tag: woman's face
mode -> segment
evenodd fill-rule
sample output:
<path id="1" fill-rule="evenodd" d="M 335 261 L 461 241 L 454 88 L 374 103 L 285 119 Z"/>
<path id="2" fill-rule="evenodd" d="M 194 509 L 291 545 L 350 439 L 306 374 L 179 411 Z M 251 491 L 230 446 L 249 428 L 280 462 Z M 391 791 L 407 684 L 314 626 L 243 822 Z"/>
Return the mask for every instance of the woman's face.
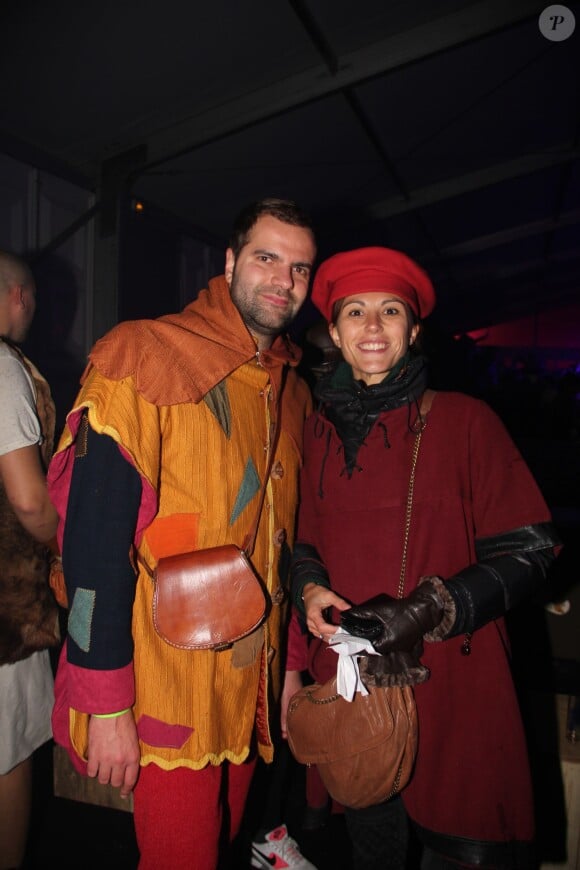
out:
<path id="1" fill-rule="evenodd" d="M 330 335 L 334 343 L 341 351 L 345 361 L 351 365 L 355 379 L 361 380 L 369 386 L 380 383 L 407 351 L 409 345 L 413 343 L 419 330 L 419 324 L 413 325 L 410 312 L 405 302 L 391 294 L 382 292 L 366 292 L 349 296 L 345 298 L 335 323 L 330 323 L 329 328 Z"/>

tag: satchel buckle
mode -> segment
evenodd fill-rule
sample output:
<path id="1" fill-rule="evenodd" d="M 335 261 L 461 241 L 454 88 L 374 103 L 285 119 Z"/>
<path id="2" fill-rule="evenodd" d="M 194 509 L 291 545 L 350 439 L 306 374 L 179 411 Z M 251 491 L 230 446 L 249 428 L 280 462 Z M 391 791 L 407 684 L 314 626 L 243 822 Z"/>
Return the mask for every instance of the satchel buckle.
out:
<path id="1" fill-rule="evenodd" d="M 214 652 L 218 652 L 223 651 L 229 649 L 233 647 L 233 642 L 224 642 L 216 645 L 211 648 Z"/>

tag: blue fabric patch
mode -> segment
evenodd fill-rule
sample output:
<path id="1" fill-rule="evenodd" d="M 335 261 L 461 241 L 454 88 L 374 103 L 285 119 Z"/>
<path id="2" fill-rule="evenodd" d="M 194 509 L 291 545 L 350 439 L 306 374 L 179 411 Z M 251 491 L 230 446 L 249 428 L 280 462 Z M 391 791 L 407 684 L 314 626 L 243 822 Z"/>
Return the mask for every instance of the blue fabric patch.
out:
<path id="1" fill-rule="evenodd" d="M 230 519 L 230 525 L 231 527 L 244 509 L 260 489 L 260 480 L 251 456 L 247 462 L 245 469 L 244 474 L 236 499 Z"/>
<path id="2" fill-rule="evenodd" d="M 68 634 L 81 650 L 88 652 L 90 648 L 91 628 L 96 596 L 95 590 L 78 587 L 75 592 L 71 608 L 70 609 L 68 623 Z"/>

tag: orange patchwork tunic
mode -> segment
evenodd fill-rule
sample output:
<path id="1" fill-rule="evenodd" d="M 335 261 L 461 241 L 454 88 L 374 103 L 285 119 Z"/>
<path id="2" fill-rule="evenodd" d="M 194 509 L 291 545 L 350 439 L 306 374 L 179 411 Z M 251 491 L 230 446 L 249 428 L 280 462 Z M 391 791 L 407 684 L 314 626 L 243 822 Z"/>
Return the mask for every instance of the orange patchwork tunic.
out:
<path id="1" fill-rule="evenodd" d="M 71 469 L 83 410 L 93 431 L 110 436 L 141 476 L 142 496 L 135 540 L 136 589 L 132 611 L 133 662 L 117 670 L 92 670 L 69 663 L 65 647 L 57 672 L 54 723 L 55 739 L 67 747 L 80 770 L 86 752 L 88 713 L 133 706 L 140 742 L 142 764 L 154 763 L 165 769 L 185 766 L 195 769 L 227 760 L 241 764 L 256 742 L 259 754 L 269 762 L 273 754 L 269 723 L 273 702 L 279 697 L 287 601 L 285 566 L 293 542 L 303 422 L 310 408 L 309 391 L 293 370 L 298 358 L 291 343 L 278 339 L 271 351 L 259 355 L 220 279 L 214 279 L 206 297 L 188 307 L 180 316 L 117 326 L 100 357 L 98 344 L 49 472 L 51 494 L 65 522 Z M 280 433 L 267 486 L 252 562 L 272 599 L 267 621 L 255 632 L 224 651 L 188 651 L 171 647 L 156 634 L 152 619 L 155 565 L 162 556 L 228 543 L 242 544 L 253 522 L 268 460 L 273 423 L 280 413 Z M 190 387 L 206 343 L 211 340 L 228 345 L 213 367 L 215 384 L 207 391 Z M 86 642 L 90 647 L 90 619 L 86 606 L 88 589 L 73 589 L 68 625 L 84 624 Z M 223 368 L 235 364 L 232 347 L 246 359 L 223 376 Z M 159 383 L 158 367 L 164 362 L 167 376 L 165 385 Z M 80 636 L 77 628 L 69 633 L 67 646 Z M 228 591 L 224 588 L 223 607 L 228 607 Z M 205 326 L 196 320 L 201 308 Z M 209 303 L 218 296 L 217 312 Z M 172 402 L 162 401 L 164 388 Z M 119 361 L 130 347 L 130 358 Z"/>

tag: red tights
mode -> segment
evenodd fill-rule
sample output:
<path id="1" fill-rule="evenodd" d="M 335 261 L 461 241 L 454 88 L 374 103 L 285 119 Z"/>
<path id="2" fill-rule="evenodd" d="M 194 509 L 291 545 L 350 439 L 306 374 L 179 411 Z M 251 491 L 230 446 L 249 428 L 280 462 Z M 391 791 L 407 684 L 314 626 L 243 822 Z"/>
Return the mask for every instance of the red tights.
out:
<path id="1" fill-rule="evenodd" d="M 139 870 L 215 870 L 222 850 L 239 832 L 247 796 L 255 766 L 255 760 L 239 765 L 226 762 L 219 766 L 209 766 L 197 772 L 183 767 L 167 772 L 152 764 L 142 767 L 134 794 L 134 823 L 140 855 Z"/>

